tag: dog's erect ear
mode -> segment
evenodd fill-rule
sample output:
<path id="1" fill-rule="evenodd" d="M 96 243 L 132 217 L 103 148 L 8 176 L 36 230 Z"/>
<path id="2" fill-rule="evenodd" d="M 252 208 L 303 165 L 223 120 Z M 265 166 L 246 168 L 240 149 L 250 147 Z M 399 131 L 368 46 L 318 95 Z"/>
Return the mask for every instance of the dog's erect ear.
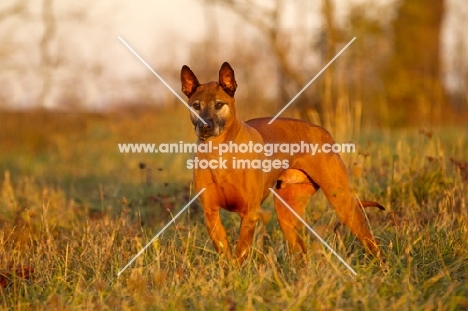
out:
<path id="1" fill-rule="evenodd" d="M 188 66 L 184 65 L 181 70 L 181 80 L 182 86 L 181 91 L 185 94 L 189 99 L 193 93 L 194 93 L 196 89 L 200 84 L 194 74 Z"/>
<path id="2" fill-rule="evenodd" d="M 227 94 L 233 97 L 235 92 L 237 88 L 237 84 L 235 80 L 235 77 L 234 72 L 229 63 L 225 62 L 224 62 L 221 67 L 221 68 L 219 72 L 219 83 Z"/>

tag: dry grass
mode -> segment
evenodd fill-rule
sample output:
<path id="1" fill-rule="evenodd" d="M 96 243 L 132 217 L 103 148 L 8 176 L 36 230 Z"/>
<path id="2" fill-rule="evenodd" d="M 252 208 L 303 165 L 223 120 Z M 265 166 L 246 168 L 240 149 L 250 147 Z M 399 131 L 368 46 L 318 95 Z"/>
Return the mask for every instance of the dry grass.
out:
<path id="1" fill-rule="evenodd" d="M 360 198 L 377 200 L 387 206 L 388 211 L 369 210 L 368 215 L 374 231 L 387 255 L 387 263 L 382 266 L 366 256 L 359 242 L 343 227 L 334 230 L 337 219 L 322 195 L 316 195 L 309 210 L 309 222 L 358 272 L 356 279 L 328 252 L 310 238 L 311 251 L 305 268 L 297 268 L 289 262 L 276 218 L 258 228 L 256 242 L 248 263 L 239 270 L 221 266 L 204 227 L 200 208 L 196 205 L 172 226 L 126 271 L 117 279 L 117 273 L 164 225 L 190 198 L 190 172 L 183 168 L 184 156 L 124 155 L 118 153 L 116 143 L 121 142 L 163 142 L 194 141 L 187 115 L 180 111 L 138 111 L 106 115 L 52 115 L 48 114 L 10 115 L 3 126 L 12 135 L 2 135 L 0 165 L 0 305 L 2 309 L 136 309 L 175 310 L 186 309 L 231 310 L 334 310 L 338 309 L 399 310 L 468 309 L 468 252 L 467 186 L 468 178 L 468 132 L 464 129 L 437 129 L 432 132 L 415 129 L 392 131 L 383 129 L 363 131 L 358 155 L 346 157 Z M 233 241 L 236 235 L 237 216 L 225 213 L 223 217 Z M 151 173 L 138 167 L 141 162 L 151 169 Z M 272 210 L 270 201 L 263 208 Z"/>

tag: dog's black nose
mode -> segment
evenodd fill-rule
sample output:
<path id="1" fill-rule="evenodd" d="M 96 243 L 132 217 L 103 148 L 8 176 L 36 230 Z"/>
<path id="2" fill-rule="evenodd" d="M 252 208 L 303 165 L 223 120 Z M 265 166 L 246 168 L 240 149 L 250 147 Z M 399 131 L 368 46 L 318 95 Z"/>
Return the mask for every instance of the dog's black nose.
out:
<path id="1" fill-rule="evenodd" d="M 205 118 L 206 124 L 201 121 L 199 121 L 198 126 L 200 130 L 207 131 L 211 130 L 213 126 L 212 126 L 213 124 L 211 119 L 206 119 Z"/>

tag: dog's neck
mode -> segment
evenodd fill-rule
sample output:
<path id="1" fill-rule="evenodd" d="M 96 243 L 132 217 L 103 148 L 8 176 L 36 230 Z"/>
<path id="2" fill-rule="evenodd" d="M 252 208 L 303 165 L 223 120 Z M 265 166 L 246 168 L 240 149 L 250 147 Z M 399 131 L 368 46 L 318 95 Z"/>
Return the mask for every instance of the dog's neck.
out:
<path id="1" fill-rule="evenodd" d="M 229 127 L 229 131 L 225 130 L 221 133 L 220 137 L 223 142 L 231 141 L 235 140 L 235 139 L 245 124 L 239 117 L 235 111 L 234 110 L 235 116 L 230 125 L 226 124 L 225 129 Z"/>

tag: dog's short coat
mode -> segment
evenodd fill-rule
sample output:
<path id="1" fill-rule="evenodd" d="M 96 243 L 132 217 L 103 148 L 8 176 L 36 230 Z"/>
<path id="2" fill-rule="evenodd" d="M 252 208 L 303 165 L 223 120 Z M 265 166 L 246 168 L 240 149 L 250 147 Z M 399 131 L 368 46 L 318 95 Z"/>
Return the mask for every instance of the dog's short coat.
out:
<path id="1" fill-rule="evenodd" d="M 241 263 L 245 258 L 252 243 L 255 229 L 259 216 L 260 206 L 270 193 L 269 188 L 274 187 L 276 193 L 303 218 L 306 207 L 310 199 L 320 187 L 341 220 L 372 254 L 380 255 L 380 250 L 367 225 L 361 206 L 375 206 L 384 209 L 379 203 L 366 201 L 358 202 L 352 191 L 347 170 L 339 155 L 332 152 L 313 155 L 304 153 L 291 155 L 286 153 L 275 154 L 273 158 L 288 162 L 289 168 L 275 168 L 267 172 L 261 169 L 235 169 L 231 167 L 219 169 L 194 168 L 194 186 L 196 191 L 206 188 L 200 197 L 204 212 L 207 229 L 217 251 L 231 262 Z M 238 117 L 234 96 L 237 86 L 233 70 L 229 64 L 225 62 L 219 72 L 219 81 L 200 84 L 193 72 L 187 66 L 183 66 L 181 72 L 182 91 L 189 99 L 188 103 L 206 123 L 206 125 L 192 112 L 191 119 L 198 137 L 198 144 L 205 144 L 211 142 L 214 147 L 230 142 L 238 144 L 253 142 L 253 144 L 296 143 L 300 141 L 318 144 L 335 143 L 329 132 L 321 127 L 297 119 L 278 118 L 271 124 L 267 124 L 272 118 L 259 118 L 244 122 Z M 289 246 L 291 253 L 306 252 L 306 247 L 300 233 L 303 227 L 300 221 L 275 196 L 274 203 L 280 226 Z M 221 222 L 219 213 L 220 207 L 238 213 L 241 218 L 240 232 L 234 256 L 232 256 L 225 229 Z M 242 153 L 228 152 L 222 156 L 229 163 L 238 158 L 262 161 L 267 157 L 261 153 Z M 200 160 L 219 160 L 218 154 L 197 152 L 196 157 Z"/>

